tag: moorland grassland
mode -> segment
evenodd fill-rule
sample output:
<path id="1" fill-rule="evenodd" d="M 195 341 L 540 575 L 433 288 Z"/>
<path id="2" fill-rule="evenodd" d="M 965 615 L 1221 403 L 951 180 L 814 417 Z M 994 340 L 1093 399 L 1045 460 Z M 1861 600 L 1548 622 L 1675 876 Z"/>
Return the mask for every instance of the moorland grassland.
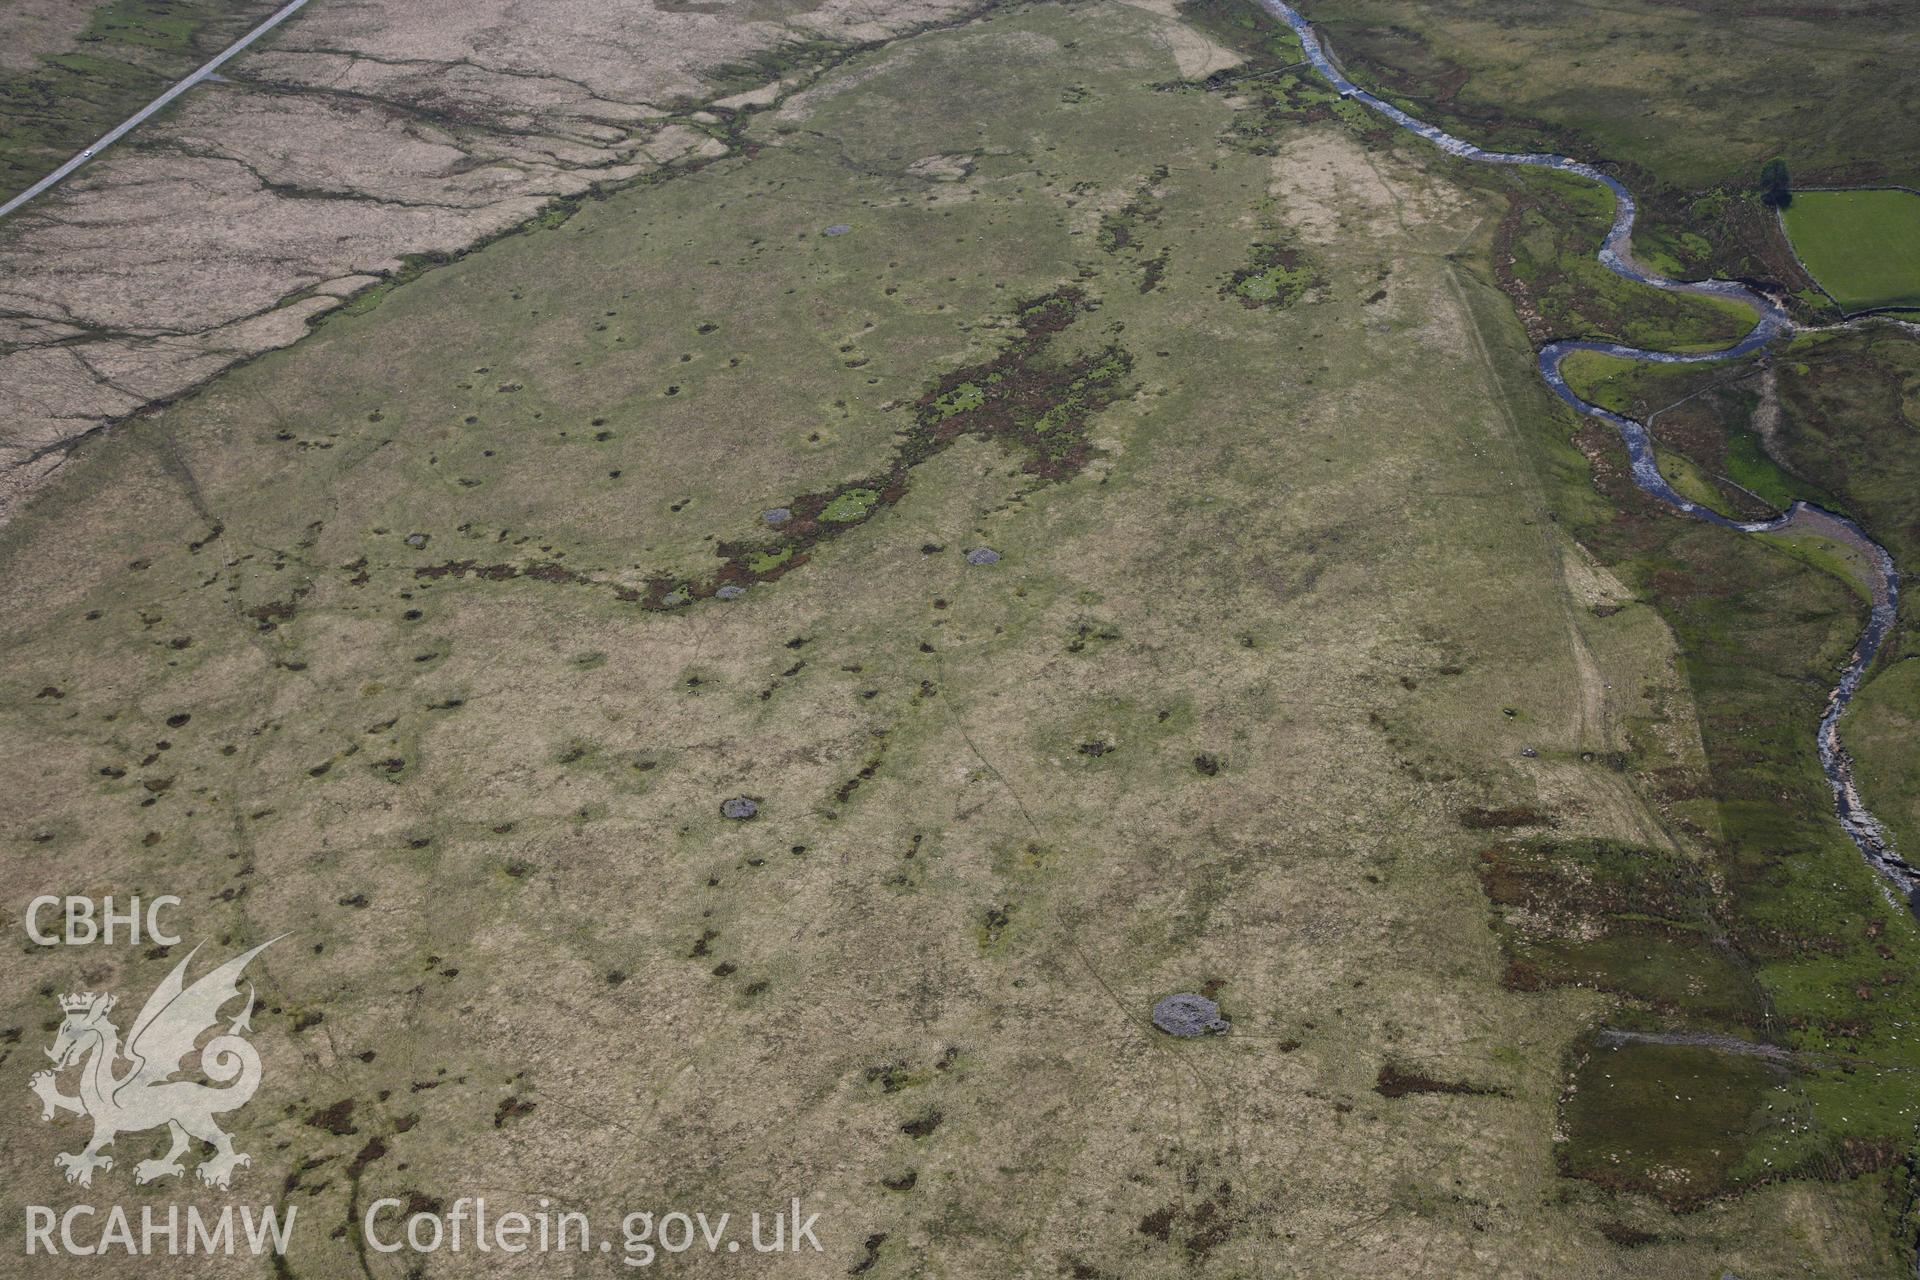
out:
<path id="1" fill-rule="evenodd" d="M 1454 163 L 1290 72 L 1289 37 L 1249 10 L 1032 4 L 871 49 L 714 127 L 723 156 L 582 200 L 456 260 L 408 274 L 162 412 L 97 435 L 0 537 L 0 792 L 13 882 L 70 893 L 178 893 L 191 934 L 228 949 L 287 933 L 256 965 L 265 1085 L 235 1126 L 246 1194 L 300 1207 L 291 1276 L 388 1275 L 355 1241 L 372 1200 L 551 1199 L 611 1221 L 633 1207 L 762 1208 L 805 1197 L 827 1246 L 783 1275 L 1368 1276 L 1910 1275 L 1920 936 L 1834 825 L 1810 730 L 1861 614 L 1844 576 L 1787 549 L 1674 517 L 1632 488 L 1617 440 L 1552 400 L 1532 368 L 1535 331 L 1587 323 L 1629 339 L 1709 346 L 1747 322 L 1724 308 L 1602 281 L 1580 266 L 1606 222 L 1589 189 Z M 1727 371 L 1583 370 L 1615 403 L 1663 406 L 1663 447 L 1715 478 L 1851 494 L 1868 522 L 1901 509 L 1897 477 L 1855 477 L 1866 443 L 1845 396 L 1913 404 L 1906 343 L 1848 334 L 1782 354 L 1771 390 L 1712 382 Z M 147 990 L 168 954 L 23 948 L 0 975 L 0 1064 L 37 1062 L 65 989 Z M 22 1105 L 0 1113 L 0 1213 L 44 1200 L 76 1135 Z M 1897 787 L 1911 694 L 1877 681 L 1863 700 L 1863 780 Z M 1146 1020 L 1176 990 L 1217 998 L 1232 1034 L 1174 1042 Z M 535 1275 L 605 1274 L 604 1258 L 546 1256 Z M 438 1255 L 431 1275 L 479 1275 L 495 1257 Z M 112 1195 L 218 1199 L 194 1187 L 134 1190 L 116 1169 Z M 733 1275 L 726 1257 L 675 1258 L 685 1275 Z M 145 1275 L 135 1259 L 99 1258 L 90 1275 Z M 196 1275 L 257 1275 L 255 1263 L 218 1258 Z M 71 1275 L 66 1260 L 27 1258 L 22 1276 Z"/>

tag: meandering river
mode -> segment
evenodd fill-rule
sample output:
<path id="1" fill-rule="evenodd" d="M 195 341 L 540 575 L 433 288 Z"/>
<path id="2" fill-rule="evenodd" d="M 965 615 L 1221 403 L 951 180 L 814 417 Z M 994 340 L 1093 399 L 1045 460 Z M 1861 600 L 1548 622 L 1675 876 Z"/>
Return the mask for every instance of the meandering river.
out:
<path id="1" fill-rule="evenodd" d="M 1610 342 L 1573 339 L 1551 342 L 1538 351 L 1537 370 L 1563 402 L 1614 427 L 1628 451 L 1636 486 L 1680 514 L 1748 534 L 1803 529 L 1848 545 L 1863 554 L 1872 571 L 1870 616 L 1837 685 L 1831 692 L 1816 735 L 1819 758 L 1834 795 L 1836 815 L 1845 831 L 1867 859 L 1900 892 L 1910 909 L 1920 912 L 1920 874 L 1896 853 L 1885 831 L 1861 801 L 1854 783 L 1852 764 L 1839 739 L 1838 723 L 1895 620 L 1899 575 L 1891 556 L 1851 520 L 1799 500 L 1773 520 L 1738 522 L 1676 493 L 1659 469 L 1650 433 L 1644 424 L 1585 401 L 1569 388 L 1560 367 L 1573 350 L 1593 351 L 1628 360 L 1667 364 L 1698 363 L 1742 358 L 1795 329 L 1785 310 L 1770 298 L 1733 280 L 1676 281 L 1647 270 L 1631 257 L 1630 241 L 1637 211 L 1631 192 L 1613 176 L 1571 158 L 1545 153 L 1490 152 L 1416 118 L 1353 84 L 1329 59 L 1310 23 L 1283 0 L 1258 0 L 1264 8 L 1287 23 L 1300 38 L 1307 60 L 1341 93 L 1456 157 L 1488 164 L 1550 168 L 1575 174 L 1606 186 L 1616 200 L 1613 222 L 1597 255 L 1600 262 L 1617 275 L 1656 289 L 1736 299 L 1754 308 L 1758 320 L 1747 334 L 1728 347 L 1705 352 L 1671 353 L 1634 348 Z"/>

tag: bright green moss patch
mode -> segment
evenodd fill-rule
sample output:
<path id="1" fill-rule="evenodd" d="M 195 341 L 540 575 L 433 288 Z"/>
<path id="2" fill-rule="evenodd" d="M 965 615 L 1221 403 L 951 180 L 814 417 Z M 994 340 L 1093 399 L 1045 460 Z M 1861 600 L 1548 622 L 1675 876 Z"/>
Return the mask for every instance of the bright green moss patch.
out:
<path id="1" fill-rule="evenodd" d="M 866 488 L 855 488 L 843 492 L 827 504 L 820 512 L 820 519 L 836 523 L 851 523 L 863 519 L 881 497 L 880 490 Z"/>
<path id="2" fill-rule="evenodd" d="M 790 545 L 758 552 L 747 561 L 749 571 L 757 575 L 768 574 L 787 562 L 794 555 L 794 548 Z"/>
<path id="3" fill-rule="evenodd" d="M 931 408 L 931 412 L 942 419 L 980 407 L 985 401 L 985 393 L 981 387 L 972 382 L 966 382 L 937 398 Z"/>
<path id="4" fill-rule="evenodd" d="M 1302 252 L 1292 247 L 1276 244 L 1258 244 L 1253 247 L 1251 265 L 1233 274 L 1223 292 L 1250 307 L 1286 308 L 1294 304 L 1316 281 L 1315 273 Z"/>
<path id="5" fill-rule="evenodd" d="M 1656 447 L 1656 458 L 1661 471 L 1675 491 L 1685 498 L 1710 509 L 1720 510 L 1723 505 L 1719 492 L 1700 466 L 1687 456 L 1669 449 Z"/>

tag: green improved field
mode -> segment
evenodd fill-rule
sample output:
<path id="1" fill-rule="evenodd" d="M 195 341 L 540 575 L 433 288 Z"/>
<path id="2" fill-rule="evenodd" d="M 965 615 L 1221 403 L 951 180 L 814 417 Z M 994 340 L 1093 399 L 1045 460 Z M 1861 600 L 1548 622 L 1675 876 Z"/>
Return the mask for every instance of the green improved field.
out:
<path id="1" fill-rule="evenodd" d="M 1920 846 L 1920 763 L 1912 749 L 1915 728 L 1920 726 L 1920 663 L 1910 658 L 1890 665 L 1863 689 L 1842 726 L 1843 739 L 1855 759 L 1856 778 L 1868 802 L 1903 856 L 1911 858 Z"/>
<path id="2" fill-rule="evenodd" d="M 1784 213 L 1786 228 L 1796 253 L 1821 286 L 1848 312 L 1885 307 L 1920 307 L 1920 195 L 1897 189 L 1799 192 Z"/>

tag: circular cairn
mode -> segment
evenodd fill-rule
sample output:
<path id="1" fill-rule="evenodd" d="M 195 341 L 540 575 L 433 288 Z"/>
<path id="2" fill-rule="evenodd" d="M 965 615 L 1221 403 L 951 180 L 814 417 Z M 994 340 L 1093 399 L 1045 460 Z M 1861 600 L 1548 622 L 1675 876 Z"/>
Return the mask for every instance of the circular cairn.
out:
<path id="1" fill-rule="evenodd" d="M 1230 1029 L 1231 1022 L 1222 1016 L 1217 1003 L 1201 995 L 1190 993 L 1179 993 L 1166 997 L 1153 1007 L 1152 1020 L 1155 1026 L 1171 1035 L 1186 1038 L 1223 1033 Z"/>

